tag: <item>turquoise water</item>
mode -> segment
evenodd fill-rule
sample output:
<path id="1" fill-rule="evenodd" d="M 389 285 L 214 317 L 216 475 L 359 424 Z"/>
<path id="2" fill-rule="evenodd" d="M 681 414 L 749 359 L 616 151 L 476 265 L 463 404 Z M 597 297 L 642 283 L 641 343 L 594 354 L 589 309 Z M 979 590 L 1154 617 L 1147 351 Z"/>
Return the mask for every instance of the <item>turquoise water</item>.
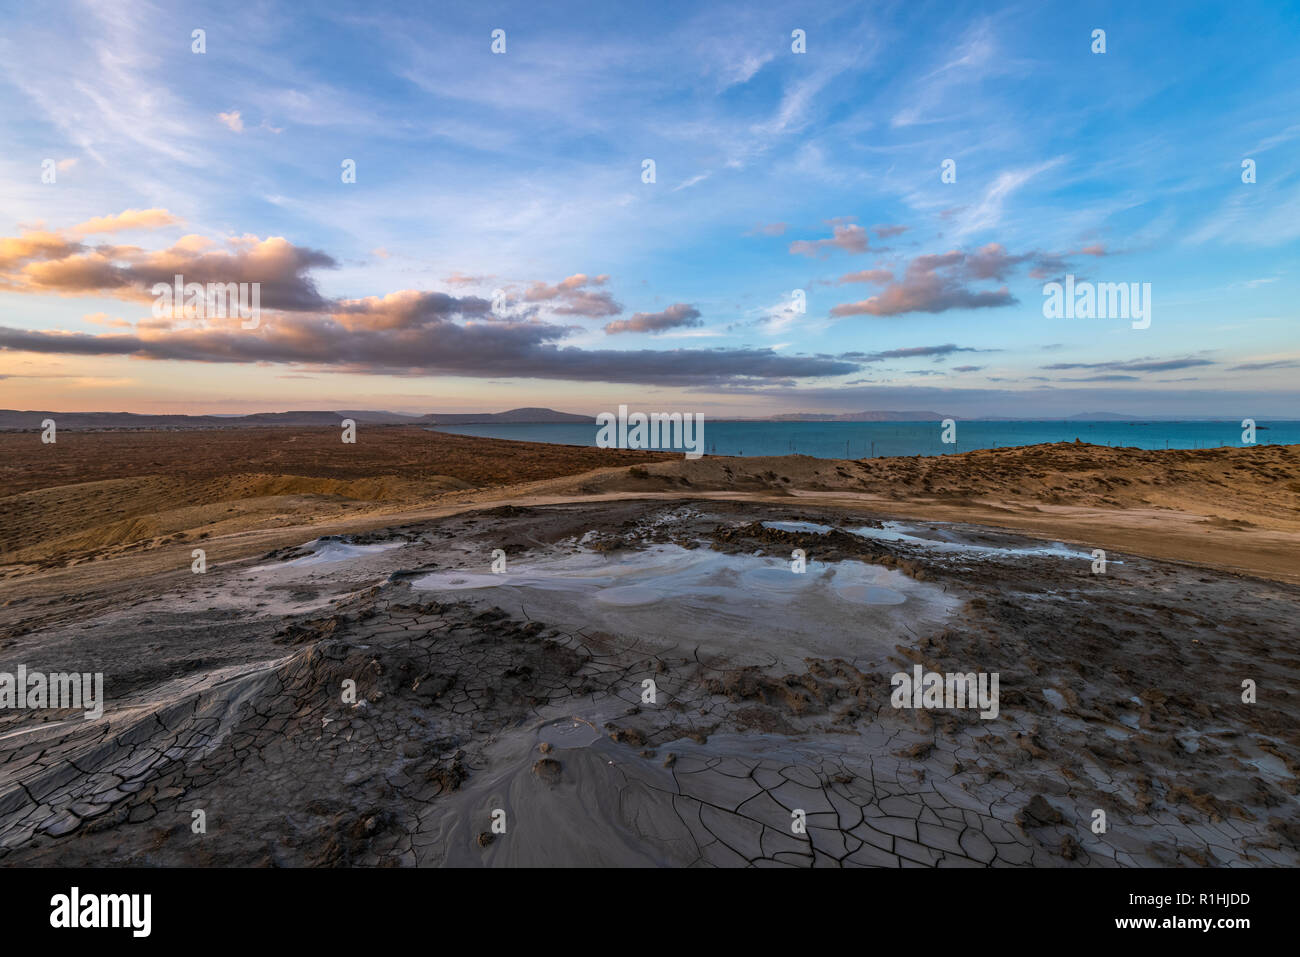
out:
<path id="1" fill-rule="evenodd" d="M 942 444 L 940 422 L 742 422 L 705 419 L 703 445 L 706 454 L 756 456 L 802 454 L 823 458 L 857 458 L 891 456 L 948 454 L 971 450 L 1079 440 L 1091 444 L 1148 449 L 1197 449 L 1243 445 L 1240 421 L 1094 421 L 957 421 L 955 446 Z M 596 446 L 597 427 L 593 424 L 502 424 L 439 427 L 435 430 L 464 435 L 583 446 Z M 1300 444 L 1300 421 L 1256 420 L 1256 444 Z"/>

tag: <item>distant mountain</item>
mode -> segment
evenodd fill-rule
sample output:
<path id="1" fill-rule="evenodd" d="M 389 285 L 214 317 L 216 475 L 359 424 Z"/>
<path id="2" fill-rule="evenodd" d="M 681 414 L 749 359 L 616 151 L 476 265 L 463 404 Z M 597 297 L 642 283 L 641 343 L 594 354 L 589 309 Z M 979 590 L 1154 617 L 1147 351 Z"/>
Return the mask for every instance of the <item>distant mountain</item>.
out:
<path id="1" fill-rule="evenodd" d="M 852 422 L 913 421 L 940 421 L 948 417 L 932 411 L 865 411 L 854 413 L 829 414 L 815 413 L 793 413 L 774 416 L 769 421 L 803 421 L 810 422 L 829 421 Z"/>
<path id="2" fill-rule="evenodd" d="M 461 414 L 443 414 L 435 413 L 424 416 L 421 421 L 428 424 L 441 425 L 490 424 L 497 423 L 562 423 L 595 424 L 595 417 L 560 412 L 546 408 L 520 408 L 498 413 Z"/>
<path id="3" fill-rule="evenodd" d="M 349 417 L 332 411 L 301 410 L 278 413 L 256 413 L 225 420 L 228 423 L 247 426 L 263 425 L 322 426 L 336 425 L 343 418 Z M 212 417 L 202 416 L 195 419 L 208 419 Z"/>
<path id="4" fill-rule="evenodd" d="M 161 415 L 118 412 L 68 412 L 0 410 L 0 430 L 40 430 L 44 419 L 54 419 L 59 429 L 202 429 L 270 426 L 292 427 L 337 426 L 342 419 L 349 418 L 360 424 L 384 424 L 433 425 L 507 423 L 595 423 L 594 417 L 569 414 L 543 408 L 524 408 L 498 413 L 416 415 L 383 411 L 354 410 L 332 411 L 305 410 L 234 415 Z"/>
<path id="5" fill-rule="evenodd" d="M 239 422 L 241 417 L 225 418 L 202 416 L 138 414 L 118 412 L 69 413 L 45 411 L 0 410 L 0 429 L 41 431 L 43 419 L 53 419 L 59 428 L 82 429 L 136 428 L 145 429 L 224 427 Z"/>
<path id="6" fill-rule="evenodd" d="M 418 414 L 397 413 L 385 411 L 341 410 L 333 414 L 337 416 L 351 418 L 358 422 L 389 424 L 419 424 L 422 416 Z"/>
<path id="7" fill-rule="evenodd" d="M 336 426 L 344 417 L 373 424 L 398 421 L 413 422 L 419 420 L 385 412 L 340 412 L 307 410 L 241 415 L 163 415 L 116 412 L 64 412 L 0 410 L 0 429 L 40 430 L 43 419 L 53 419 L 59 429 L 201 429 L 269 426 Z"/>

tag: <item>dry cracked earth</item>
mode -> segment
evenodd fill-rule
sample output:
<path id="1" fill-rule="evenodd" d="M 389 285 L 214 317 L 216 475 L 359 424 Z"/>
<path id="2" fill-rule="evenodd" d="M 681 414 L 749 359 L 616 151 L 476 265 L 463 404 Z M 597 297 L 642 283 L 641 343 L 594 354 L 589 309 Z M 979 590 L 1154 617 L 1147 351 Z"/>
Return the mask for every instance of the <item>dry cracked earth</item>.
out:
<path id="1" fill-rule="evenodd" d="M 0 864 L 366 866 L 648 865 L 655 866 L 1294 866 L 1300 862 L 1300 702 L 1294 630 L 1300 587 L 1115 554 L 1096 575 L 1088 548 L 1026 539 L 974 526 L 890 522 L 875 514 L 796 506 L 625 502 L 491 510 L 312 544 L 210 569 L 179 584 L 125 583 L 112 592 L 17 601 L 0 610 L 0 670 L 104 672 L 107 707 L 98 721 L 71 711 L 0 711 Z M 934 671 L 999 673 L 998 717 L 968 709 L 895 709 L 891 676 L 919 665 Z M 807 555 L 804 574 L 790 569 L 795 549 Z M 1245 679 L 1258 687 L 1254 704 L 1241 699 Z"/>

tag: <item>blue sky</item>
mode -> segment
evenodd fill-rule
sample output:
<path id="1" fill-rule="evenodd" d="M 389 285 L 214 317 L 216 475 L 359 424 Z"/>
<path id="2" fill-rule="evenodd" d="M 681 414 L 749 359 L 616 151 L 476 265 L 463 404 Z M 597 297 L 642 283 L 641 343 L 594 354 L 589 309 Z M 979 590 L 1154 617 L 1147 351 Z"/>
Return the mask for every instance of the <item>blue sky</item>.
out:
<path id="1" fill-rule="evenodd" d="M 533 404 L 593 413 L 626 403 L 720 414 L 927 408 L 953 415 L 1156 414 L 1297 416 L 1300 219 L 1300 7 L 1293 3 L 939 4 L 343 4 L 15 4 L 0 3 L 0 406 L 193 412 L 302 408 L 488 410 Z M 264 322 L 249 332 L 216 320 L 161 322 L 151 315 L 150 279 L 177 267 L 201 279 L 262 281 Z M 1043 317 L 1043 284 L 1068 273 L 1084 280 L 1152 284 L 1152 323 Z M 1242 183 L 1242 160 L 1256 161 L 1256 183 Z M 192 52 L 193 29 L 206 30 L 206 53 Z M 341 182 L 343 160 L 356 161 L 356 183 Z M 794 29 L 805 31 L 807 53 L 791 52 Z M 1106 52 L 1092 53 L 1094 29 L 1105 29 Z M 505 30 L 505 53 L 491 52 L 494 29 Z M 956 182 L 940 181 L 943 161 L 955 162 Z M 42 161 L 54 160 L 56 182 L 42 182 Z M 804 290 L 806 313 L 791 310 L 793 290 Z M 655 182 L 642 182 L 643 160 L 655 161 Z"/>

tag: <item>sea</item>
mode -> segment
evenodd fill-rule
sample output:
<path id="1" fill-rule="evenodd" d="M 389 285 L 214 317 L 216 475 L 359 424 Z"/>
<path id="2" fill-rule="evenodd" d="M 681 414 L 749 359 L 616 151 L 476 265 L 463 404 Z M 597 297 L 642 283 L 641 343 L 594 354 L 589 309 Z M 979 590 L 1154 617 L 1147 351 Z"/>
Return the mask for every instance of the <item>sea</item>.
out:
<path id="1" fill-rule="evenodd" d="M 704 420 L 704 453 L 729 456 L 772 456 L 800 454 L 821 458 L 858 458 L 953 454 L 976 449 L 1015 447 L 1042 443 L 1079 441 L 1100 445 L 1146 449 L 1204 449 L 1244 445 L 1242 421 L 1067 421 L 1057 420 L 1029 421 L 956 420 L 955 444 L 944 444 L 939 421 L 901 422 L 781 422 Z M 433 430 L 462 435 L 579 446 L 595 446 L 599 428 L 593 424 L 525 423 L 439 426 Z M 1255 444 L 1300 444 L 1300 420 L 1256 420 Z"/>

